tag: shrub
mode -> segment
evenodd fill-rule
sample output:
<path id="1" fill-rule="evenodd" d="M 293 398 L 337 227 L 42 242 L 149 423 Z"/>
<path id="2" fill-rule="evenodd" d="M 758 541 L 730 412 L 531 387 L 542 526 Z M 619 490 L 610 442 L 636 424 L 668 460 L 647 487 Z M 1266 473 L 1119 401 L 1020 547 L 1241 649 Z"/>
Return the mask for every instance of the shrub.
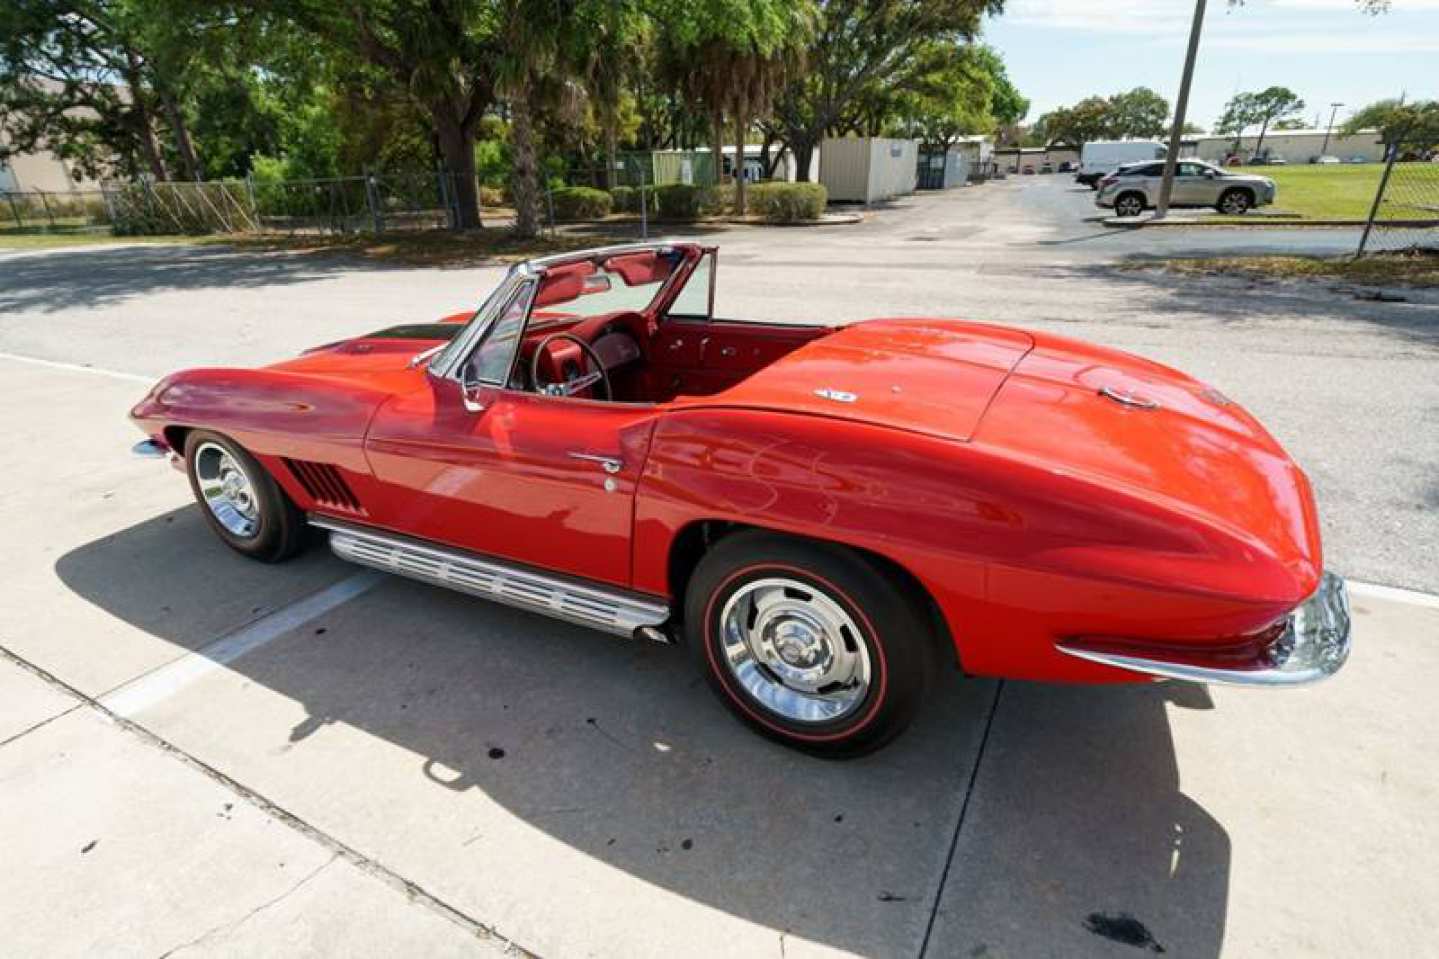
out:
<path id="1" fill-rule="evenodd" d="M 655 192 L 659 214 L 667 219 L 682 220 L 695 220 L 701 215 L 704 188 L 689 184 L 667 184 L 658 187 Z"/>
<path id="2" fill-rule="evenodd" d="M 618 212 L 633 213 L 639 213 L 641 192 L 639 188 L 624 186 L 617 186 L 609 191 L 613 200 L 613 209 Z M 644 193 L 652 213 L 656 208 L 655 188 L 647 188 Z"/>
<path id="3" fill-rule="evenodd" d="M 566 221 L 603 219 L 610 213 L 612 201 L 610 195 L 603 190 L 579 186 L 557 188 L 551 193 L 555 219 Z"/>
<path id="4" fill-rule="evenodd" d="M 747 205 L 750 211 L 773 223 L 792 223 L 816 220 L 822 216 L 827 202 L 827 190 L 822 184 L 808 183 L 772 182 L 751 185 L 747 191 Z"/>
<path id="5" fill-rule="evenodd" d="M 658 211 L 664 218 L 679 220 L 693 220 L 705 215 L 721 213 L 733 205 L 733 185 L 668 184 L 655 189 Z"/>

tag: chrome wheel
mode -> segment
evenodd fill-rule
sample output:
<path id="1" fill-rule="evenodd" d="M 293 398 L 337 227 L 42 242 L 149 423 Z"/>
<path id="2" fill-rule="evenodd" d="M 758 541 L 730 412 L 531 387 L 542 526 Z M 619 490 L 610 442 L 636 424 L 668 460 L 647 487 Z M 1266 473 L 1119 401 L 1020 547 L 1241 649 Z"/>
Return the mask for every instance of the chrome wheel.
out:
<path id="1" fill-rule="evenodd" d="M 203 442 L 193 456 L 195 476 L 205 504 L 218 522 L 233 535 L 249 539 L 257 534 L 260 524 L 260 508 L 252 480 L 241 465 L 227 449 L 213 442 Z"/>
<path id="2" fill-rule="evenodd" d="M 733 678 L 763 707 L 788 720 L 801 723 L 822 723 L 845 717 L 864 701 L 871 681 L 871 662 L 864 638 L 856 623 L 838 602 L 815 587 L 794 579 L 774 577 L 754 580 L 741 586 L 726 602 L 719 618 L 724 661 Z"/>
<path id="3" fill-rule="evenodd" d="M 1115 204 L 1115 212 L 1122 217 L 1129 217 L 1138 216 L 1143 212 L 1144 204 L 1142 199 L 1134 194 L 1126 194 L 1118 198 Z"/>

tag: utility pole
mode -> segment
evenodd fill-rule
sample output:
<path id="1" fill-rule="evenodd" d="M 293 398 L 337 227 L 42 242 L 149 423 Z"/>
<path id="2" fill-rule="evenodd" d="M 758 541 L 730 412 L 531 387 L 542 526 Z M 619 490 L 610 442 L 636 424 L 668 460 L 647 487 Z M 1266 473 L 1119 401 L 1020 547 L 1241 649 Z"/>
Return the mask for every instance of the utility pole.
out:
<path id="1" fill-rule="evenodd" d="M 1171 198 L 1174 178 L 1186 115 L 1188 102 L 1207 0 L 1196 0 L 1196 4 L 1176 107 L 1167 155 L 1165 159 L 1164 172 L 1155 218 L 1162 219 L 1167 215 Z"/>
<path id="2" fill-rule="evenodd" d="M 1328 126 L 1326 129 L 1326 135 L 1321 148 L 1321 156 L 1326 155 L 1331 136 L 1335 118 L 1337 114 L 1337 109 L 1345 105 L 1339 102 L 1331 103 L 1331 115 Z"/>

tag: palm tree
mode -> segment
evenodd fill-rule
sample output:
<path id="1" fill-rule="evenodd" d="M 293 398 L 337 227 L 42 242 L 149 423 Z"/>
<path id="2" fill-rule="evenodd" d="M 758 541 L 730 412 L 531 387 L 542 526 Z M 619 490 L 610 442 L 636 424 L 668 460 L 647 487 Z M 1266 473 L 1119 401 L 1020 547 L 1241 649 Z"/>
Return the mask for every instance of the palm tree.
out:
<path id="1" fill-rule="evenodd" d="M 710 120 L 712 157 L 715 182 L 722 182 L 723 119 L 727 113 L 734 119 L 738 152 L 735 165 L 737 210 L 744 213 L 743 148 L 751 122 L 769 110 L 787 72 L 801 59 L 814 22 L 814 6 L 808 0 L 673 0 L 663 15 L 666 72 L 677 87 L 701 106 Z"/>
<path id="2" fill-rule="evenodd" d="M 515 234 L 527 238 L 538 235 L 541 215 L 541 200 L 534 119 L 547 103 L 561 102 L 577 93 L 571 80 L 573 65 L 565 31 L 575 11 L 575 0 L 501 0 L 497 9 L 502 41 L 496 72 L 496 90 L 508 100 L 513 153 L 512 192 L 516 211 Z"/>

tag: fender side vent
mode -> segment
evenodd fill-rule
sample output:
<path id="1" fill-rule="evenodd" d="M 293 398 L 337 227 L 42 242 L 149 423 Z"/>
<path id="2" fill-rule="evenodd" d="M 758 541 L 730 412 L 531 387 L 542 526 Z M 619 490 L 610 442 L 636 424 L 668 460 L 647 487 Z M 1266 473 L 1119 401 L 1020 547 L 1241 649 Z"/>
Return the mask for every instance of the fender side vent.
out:
<path id="1" fill-rule="evenodd" d="M 365 512 L 359 501 L 337 468 L 333 465 L 285 458 L 283 461 L 292 475 L 316 504 L 360 514 Z"/>

